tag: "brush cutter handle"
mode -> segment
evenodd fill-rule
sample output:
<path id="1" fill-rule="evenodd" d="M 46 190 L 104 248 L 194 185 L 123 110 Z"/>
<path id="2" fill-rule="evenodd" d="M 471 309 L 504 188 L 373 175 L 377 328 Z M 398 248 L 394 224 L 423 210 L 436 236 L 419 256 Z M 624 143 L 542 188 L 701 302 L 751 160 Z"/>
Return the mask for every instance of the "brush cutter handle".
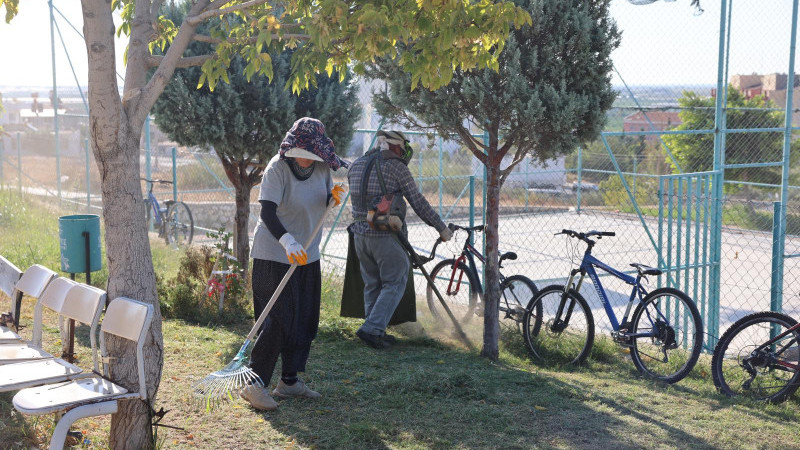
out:
<path id="1" fill-rule="evenodd" d="M 282 292 L 298 265 L 297 263 L 293 263 L 284 276 L 265 307 L 247 336 L 247 340 L 254 341 L 259 330 L 273 306 Z M 304 248 L 308 248 L 312 243 L 314 239 L 321 229 L 327 215 L 331 211 L 336 207 L 335 202 L 331 202 L 326 209 L 304 246 Z"/>

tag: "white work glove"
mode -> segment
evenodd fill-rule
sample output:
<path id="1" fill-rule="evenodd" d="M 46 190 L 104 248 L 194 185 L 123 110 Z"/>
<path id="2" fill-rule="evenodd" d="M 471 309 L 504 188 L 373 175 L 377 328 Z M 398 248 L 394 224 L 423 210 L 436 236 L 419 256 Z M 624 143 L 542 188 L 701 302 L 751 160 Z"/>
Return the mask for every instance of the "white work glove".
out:
<path id="1" fill-rule="evenodd" d="M 442 242 L 446 242 L 450 240 L 453 235 L 453 231 L 448 227 L 446 227 L 439 232 L 440 238 Z"/>
<path id="2" fill-rule="evenodd" d="M 285 233 L 279 240 L 279 242 L 284 248 L 286 252 L 288 260 L 291 264 L 305 265 L 308 259 L 307 254 L 302 245 L 297 242 L 291 234 Z"/>

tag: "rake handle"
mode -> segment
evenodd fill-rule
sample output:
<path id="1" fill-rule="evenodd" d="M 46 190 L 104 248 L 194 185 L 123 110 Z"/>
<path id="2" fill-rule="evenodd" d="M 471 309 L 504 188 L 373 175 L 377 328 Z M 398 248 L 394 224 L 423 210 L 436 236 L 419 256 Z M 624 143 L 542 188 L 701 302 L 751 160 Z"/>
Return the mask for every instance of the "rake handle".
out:
<path id="1" fill-rule="evenodd" d="M 265 307 L 247 336 L 247 341 L 254 341 L 259 330 L 273 306 L 282 292 L 298 265 L 295 261 L 290 267 L 284 276 Z M 318 234 L 322 227 L 327 214 L 335 208 L 335 202 L 331 201 L 305 244 L 303 248 L 308 248 L 312 243 L 316 235 Z"/>

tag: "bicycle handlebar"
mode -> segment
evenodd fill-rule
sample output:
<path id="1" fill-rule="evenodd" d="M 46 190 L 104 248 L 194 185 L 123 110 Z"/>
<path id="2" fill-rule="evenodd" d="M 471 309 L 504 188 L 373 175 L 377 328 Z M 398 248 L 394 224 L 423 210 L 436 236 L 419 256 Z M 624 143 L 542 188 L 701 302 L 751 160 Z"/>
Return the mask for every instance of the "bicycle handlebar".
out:
<path id="1" fill-rule="evenodd" d="M 595 236 L 599 237 L 597 239 L 607 236 L 611 237 L 615 236 L 615 232 L 604 231 L 600 231 L 592 230 L 584 233 L 571 230 L 567 229 L 562 229 L 562 231 L 558 233 L 555 233 L 555 235 L 565 234 L 570 237 L 577 238 L 584 241 L 588 243 L 595 243 L 588 238 Z"/>
<path id="2" fill-rule="evenodd" d="M 141 177 L 140 176 L 140 180 L 149 183 L 154 184 L 152 183 L 169 184 L 173 184 L 173 182 L 174 181 L 157 179 L 153 180 Z"/>

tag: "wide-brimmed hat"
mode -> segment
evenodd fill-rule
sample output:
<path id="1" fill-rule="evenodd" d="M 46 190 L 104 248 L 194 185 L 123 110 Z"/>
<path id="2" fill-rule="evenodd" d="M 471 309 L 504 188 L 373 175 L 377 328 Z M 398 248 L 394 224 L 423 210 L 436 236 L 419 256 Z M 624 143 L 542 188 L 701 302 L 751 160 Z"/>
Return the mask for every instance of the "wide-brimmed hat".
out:
<path id="1" fill-rule="evenodd" d="M 324 125 L 317 119 L 307 117 L 303 117 L 295 122 L 284 138 L 280 146 L 280 152 L 281 157 L 296 157 L 319 160 L 327 163 L 331 170 L 337 170 L 341 167 L 349 167 L 349 163 L 336 155 L 334 145 L 331 139 L 326 134 Z M 318 158 L 311 158 L 308 154 L 314 155 Z M 304 150 L 306 154 L 297 151 Z"/>

